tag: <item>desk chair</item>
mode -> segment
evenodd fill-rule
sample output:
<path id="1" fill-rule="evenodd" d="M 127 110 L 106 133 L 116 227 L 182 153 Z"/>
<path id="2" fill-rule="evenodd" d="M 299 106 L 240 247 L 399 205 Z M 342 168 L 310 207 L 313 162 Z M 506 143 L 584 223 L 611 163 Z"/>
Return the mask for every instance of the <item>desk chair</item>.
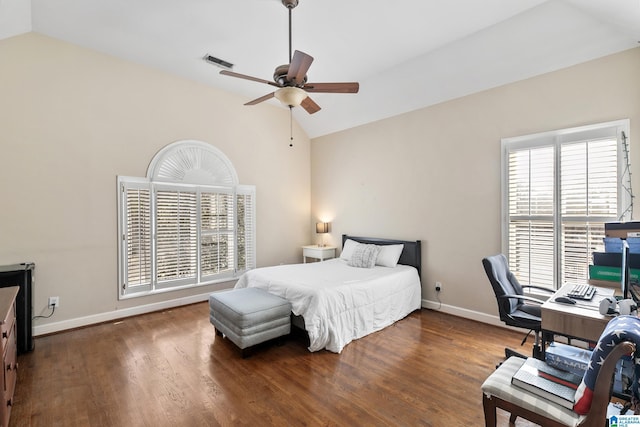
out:
<path id="1" fill-rule="evenodd" d="M 496 408 L 500 408 L 510 413 L 510 425 L 514 424 L 518 416 L 545 427 L 579 426 L 584 427 L 602 427 L 606 425 L 607 410 L 611 397 L 612 384 L 618 360 L 625 355 L 634 354 L 636 367 L 635 376 L 637 380 L 639 371 L 636 347 L 640 342 L 640 319 L 632 316 L 620 316 L 610 321 L 602 335 L 592 355 L 589 367 L 577 391 L 573 409 L 568 409 L 534 393 L 511 384 L 511 378 L 525 360 L 518 357 L 510 357 L 493 372 L 482 385 L 485 427 L 496 427 Z"/>
<path id="2" fill-rule="evenodd" d="M 500 319 L 507 325 L 530 330 L 525 336 L 521 344 L 523 346 L 532 330 L 535 334 L 535 342 L 533 348 L 533 357 L 541 358 L 542 353 L 540 345 L 541 317 L 541 306 L 544 301 L 523 294 L 524 289 L 535 289 L 545 292 L 550 295 L 554 293 L 549 289 L 530 285 L 526 286 L 521 285 L 513 273 L 509 270 L 506 256 L 501 254 L 484 258 L 482 262 L 497 299 Z M 508 349 L 504 349 L 507 357 L 514 352 Z"/>

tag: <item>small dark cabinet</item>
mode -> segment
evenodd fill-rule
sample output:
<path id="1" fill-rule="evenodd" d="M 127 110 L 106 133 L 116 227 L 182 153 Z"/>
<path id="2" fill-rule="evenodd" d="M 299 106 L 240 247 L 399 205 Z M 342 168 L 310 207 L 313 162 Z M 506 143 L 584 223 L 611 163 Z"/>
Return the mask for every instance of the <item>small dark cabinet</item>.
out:
<path id="1" fill-rule="evenodd" d="M 22 354 L 34 350 L 32 313 L 32 303 L 35 263 L 22 263 L 13 265 L 0 266 L 0 287 L 5 287 L 18 286 L 19 289 L 16 300 L 16 325 L 17 353 Z"/>

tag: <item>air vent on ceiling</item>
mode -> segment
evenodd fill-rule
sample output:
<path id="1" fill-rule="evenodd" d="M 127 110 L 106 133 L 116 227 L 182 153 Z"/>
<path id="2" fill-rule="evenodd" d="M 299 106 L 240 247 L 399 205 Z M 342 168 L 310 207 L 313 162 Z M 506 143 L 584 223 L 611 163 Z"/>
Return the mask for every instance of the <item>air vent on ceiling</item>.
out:
<path id="1" fill-rule="evenodd" d="M 206 54 L 203 58 L 205 61 L 214 65 L 227 69 L 232 69 L 234 64 L 231 63 L 218 58 L 213 56 L 209 54 Z"/>

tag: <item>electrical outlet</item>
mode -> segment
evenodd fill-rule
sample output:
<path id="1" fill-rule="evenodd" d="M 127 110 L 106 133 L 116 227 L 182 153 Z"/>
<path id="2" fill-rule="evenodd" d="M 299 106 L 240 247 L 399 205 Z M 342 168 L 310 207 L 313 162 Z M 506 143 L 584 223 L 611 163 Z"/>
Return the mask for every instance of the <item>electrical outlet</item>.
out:
<path id="1" fill-rule="evenodd" d="M 48 308 L 51 309 L 54 307 L 57 308 L 59 308 L 59 297 L 57 296 L 53 297 L 49 297 L 48 302 Z"/>
<path id="2" fill-rule="evenodd" d="M 442 291 L 442 283 L 440 282 L 436 282 L 435 284 L 435 288 L 436 292 L 438 292 Z"/>

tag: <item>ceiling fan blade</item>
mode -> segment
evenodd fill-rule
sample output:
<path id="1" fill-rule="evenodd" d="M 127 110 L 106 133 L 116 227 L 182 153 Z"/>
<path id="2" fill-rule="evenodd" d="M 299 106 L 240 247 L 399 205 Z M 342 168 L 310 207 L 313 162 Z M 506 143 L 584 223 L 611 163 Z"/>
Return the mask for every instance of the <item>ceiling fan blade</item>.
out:
<path id="1" fill-rule="evenodd" d="M 313 114 L 317 112 L 322 108 L 317 104 L 309 97 L 308 96 L 301 102 L 300 106 L 306 110 L 309 114 Z"/>
<path id="2" fill-rule="evenodd" d="M 265 83 L 273 86 L 280 87 L 279 85 L 274 82 L 254 77 L 234 72 L 226 70 L 222 70 L 221 69 L 220 74 L 238 78 L 249 80 L 261 83 Z"/>
<path id="3" fill-rule="evenodd" d="M 340 83 L 309 83 L 305 84 L 302 88 L 308 92 L 325 93 L 358 93 L 359 89 L 359 82 L 342 82 Z"/>
<path id="4" fill-rule="evenodd" d="M 262 102 L 274 97 L 274 92 L 268 94 L 253 100 L 246 103 L 243 105 L 254 105 Z"/>
<path id="5" fill-rule="evenodd" d="M 291 82 L 295 84 L 302 84 L 308 70 L 313 62 L 314 58 L 307 54 L 303 52 L 296 50 L 290 63 L 287 75 L 287 81 Z"/>

